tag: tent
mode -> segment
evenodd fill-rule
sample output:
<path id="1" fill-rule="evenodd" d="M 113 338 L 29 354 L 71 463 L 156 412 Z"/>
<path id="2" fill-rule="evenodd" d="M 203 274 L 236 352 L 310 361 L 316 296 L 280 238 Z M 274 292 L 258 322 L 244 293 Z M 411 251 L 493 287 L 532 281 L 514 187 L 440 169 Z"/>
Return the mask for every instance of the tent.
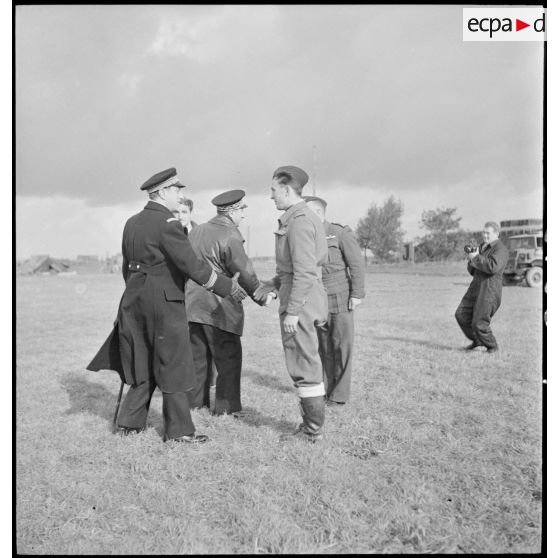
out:
<path id="1" fill-rule="evenodd" d="M 23 263 L 19 271 L 22 274 L 56 273 L 65 272 L 69 271 L 69 266 L 60 260 L 51 257 L 47 255 L 42 255 L 38 256 L 33 256 Z"/>

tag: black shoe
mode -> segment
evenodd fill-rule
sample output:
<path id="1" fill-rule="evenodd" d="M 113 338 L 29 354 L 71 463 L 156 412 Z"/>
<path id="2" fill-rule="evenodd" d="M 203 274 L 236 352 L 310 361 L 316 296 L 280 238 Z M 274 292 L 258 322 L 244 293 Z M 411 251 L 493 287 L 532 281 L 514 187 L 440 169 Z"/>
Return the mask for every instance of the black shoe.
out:
<path id="1" fill-rule="evenodd" d="M 146 429 L 144 427 L 138 428 L 140 427 L 132 427 L 118 426 L 117 429 L 117 433 L 121 435 L 122 436 L 127 436 L 131 434 L 138 434 Z"/>
<path id="2" fill-rule="evenodd" d="M 209 441 L 209 437 L 206 435 L 197 435 L 193 434 L 191 435 L 184 435 L 179 437 L 167 439 L 164 441 L 169 442 L 176 442 L 192 444 L 201 444 Z"/>
<path id="3" fill-rule="evenodd" d="M 317 434 L 313 434 L 307 433 L 303 431 L 299 431 L 294 433 L 292 437 L 296 439 L 296 438 L 301 439 L 307 442 L 314 444 L 323 440 L 323 436 L 321 433 Z"/>
<path id="4" fill-rule="evenodd" d="M 464 350 L 469 351 L 470 351 L 482 346 L 482 344 L 476 341 L 473 341 L 470 345 L 466 346 Z"/>
<path id="5" fill-rule="evenodd" d="M 304 427 L 304 423 L 300 423 L 296 429 L 292 434 L 282 434 L 279 439 L 282 442 L 288 442 L 293 441 L 297 439 L 301 439 L 307 442 L 314 443 L 320 442 L 323 438 L 323 433 L 313 434 L 305 431 Z"/>
<path id="6" fill-rule="evenodd" d="M 499 348 L 497 346 L 495 347 L 491 347 L 487 349 L 487 353 L 497 353 L 499 352 Z"/>
<path id="7" fill-rule="evenodd" d="M 240 411 L 235 411 L 230 414 L 235 418 L 245 418 L 250 416 L 251 414 L 251 412 L 247 410 L 238 410 Z"/>
<path id="8" fill-rule="evenodd" d="M 326 406 L 338 408 L 346 404 L 344 403 L 346 402 L 342 402 L 334 401 L 329 399 L 327 400 L 326 401 Z"/>

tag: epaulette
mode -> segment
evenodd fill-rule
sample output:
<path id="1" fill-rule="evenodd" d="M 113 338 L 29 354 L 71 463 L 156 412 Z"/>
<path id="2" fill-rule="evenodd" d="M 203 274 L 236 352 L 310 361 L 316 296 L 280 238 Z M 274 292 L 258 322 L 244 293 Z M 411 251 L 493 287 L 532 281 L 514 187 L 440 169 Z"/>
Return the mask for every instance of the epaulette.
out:
<path id="1" fill-rule="evenodd" d="M 167 223 L 175 221 L 179 221 L 178 218 L 172 217 L 171 217 L 166 220 Z"/>
<path id="2" fill-rule="evenodd" d="M 352 232 L 350 227 L 348 225 L 344 225 L 337 223 L 333 222 L 330 224 L 335 225 L 345 230 L 346 231 Z"/>

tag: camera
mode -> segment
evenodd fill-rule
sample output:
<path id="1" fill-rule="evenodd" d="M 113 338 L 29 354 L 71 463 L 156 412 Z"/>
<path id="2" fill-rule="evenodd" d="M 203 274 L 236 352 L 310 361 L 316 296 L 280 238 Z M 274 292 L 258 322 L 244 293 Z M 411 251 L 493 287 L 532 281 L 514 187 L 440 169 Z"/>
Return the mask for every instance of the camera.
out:
<path id="1" fill-rule="evenodd" d="M 465 253 L 469 254 L 470 253 L 474 252 L 478 248 L 475 242 L 471 241 L 466 244 L 465 243 L 464 249 Z"/>

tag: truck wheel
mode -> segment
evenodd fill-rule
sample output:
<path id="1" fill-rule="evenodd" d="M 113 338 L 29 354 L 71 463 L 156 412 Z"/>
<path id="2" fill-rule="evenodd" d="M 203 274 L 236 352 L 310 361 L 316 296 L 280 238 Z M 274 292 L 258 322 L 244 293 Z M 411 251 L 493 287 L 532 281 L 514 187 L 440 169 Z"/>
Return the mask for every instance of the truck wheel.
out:
<path id="1" fill-rule="evenodd" d="M 543 280 L 543 272 L 542 268 L 538 267 L 533 267 L 527 270 L 526 277 L 526 282 L 529 287 L 541 287 Z"/>

